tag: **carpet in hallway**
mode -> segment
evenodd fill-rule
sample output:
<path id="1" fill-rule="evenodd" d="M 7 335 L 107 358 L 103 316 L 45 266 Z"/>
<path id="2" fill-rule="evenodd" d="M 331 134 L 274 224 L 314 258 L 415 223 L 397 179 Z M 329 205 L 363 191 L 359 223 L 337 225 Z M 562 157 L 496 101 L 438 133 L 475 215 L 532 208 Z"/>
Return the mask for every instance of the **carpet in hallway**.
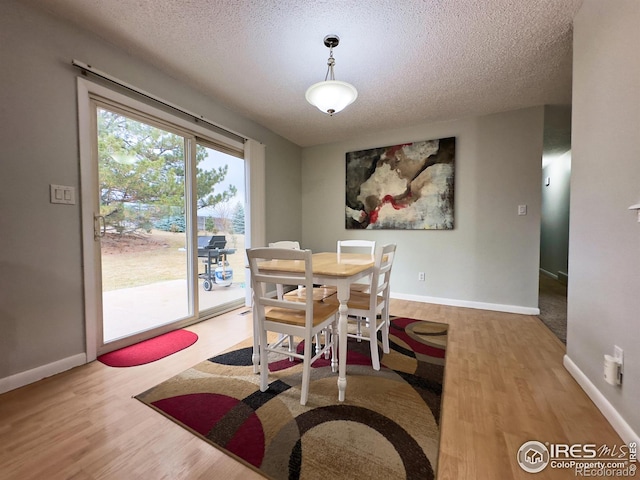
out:
<path id="1" fill-rule="evenodd" d="M 556 280 L 546 275 L 541 274 L 539 286 L 539 303 L 540 313 L 539 318 L 562 342 L 566 344 L 567 323 L 567 286 Z"/>

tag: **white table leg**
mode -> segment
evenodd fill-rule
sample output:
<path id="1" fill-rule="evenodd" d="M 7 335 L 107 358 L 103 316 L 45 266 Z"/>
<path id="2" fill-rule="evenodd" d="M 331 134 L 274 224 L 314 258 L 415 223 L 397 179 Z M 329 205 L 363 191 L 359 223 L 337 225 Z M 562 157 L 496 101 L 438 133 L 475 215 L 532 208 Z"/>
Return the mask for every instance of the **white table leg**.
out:
<path id="1" fill-rule="evenodd" d="M 345 400 L 345 395 L 347 383 L 346 374 L 347 346 L 347 328 L 348 324 L 347 317 L 348 309 L 347 304 L 349 297 L 349 285 L 347 281 L 338 282 L 338 289 L 337 293 L 340 304 L 339 309 L 338 332 L 339 347 L 338 349 L 339 353 L 338 357 L 339 363 L 339 373 L 337 382 L 339 393 L 339 401 L 341 402 Z"/>

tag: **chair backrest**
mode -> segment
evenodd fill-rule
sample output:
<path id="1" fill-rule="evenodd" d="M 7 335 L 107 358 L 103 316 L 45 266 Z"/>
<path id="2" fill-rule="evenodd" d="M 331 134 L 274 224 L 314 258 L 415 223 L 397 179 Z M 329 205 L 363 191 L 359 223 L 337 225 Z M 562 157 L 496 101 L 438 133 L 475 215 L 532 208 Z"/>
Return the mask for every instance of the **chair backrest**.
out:
<path id="1" fill-rule="evenodd" d="M 337 240 L 337 253 L 367 253 L 371 255 L 374 255 L 376 245 L 376 241 L 364 240 Z"/>
<path id="2" fill-rule="evenodd" d="M 339 258 L 342 253 L 354 253 L 367 254 L 373 257 L 375 252 L 376 245 L 376 241 L 354 239 L 356 240 L 337 240 L 337 253 Z M 370 275 L 356 282 L 356 285 L 360 286 L 364 284 L 370 284 Z"/>
<path id="3" fill-rule="evenodd" d="M 375 252 L 374 263 L 374 268 L 371 279 L 370 304 L 370 310 L 375 309 L 377 304 L 377 296 L 382 296 L 384 300 L 388 304 L 390 292 L 390 277 L 396 249 L 396 244 L 385 244 L 387 245 L 377 247 Z"/>
<path id="4" fill-rule="evenodd" d="M 306 296 L 305 302 L 295 301 L 290 301 L 280 295 L 275 298 L 270 294 L 273 285 L 296 286 L 302 285 L 312 292 L 313 287 L 312 252 L 308 250 L 302 250 L 287 248 L 261 247 L 246 250 L 251 276 L 254 304 L 257 309 L 258 318 L 265 318 L 265 307 L 276 307 L 299 311 L 305 311 L 306 326 L 311 327 L 313 323 L 313 295 Z M 284 271 L 260 269 L 260 263 L 272 261 L 288 261 L 297 262 L 304 266 L 304 271 L 299 274 Z"/>
<path id="5" fill-rule="evenodd" d="M 285 240 L 281 241 L 273 242 L 269 243 L 269 247 L 280 248 L 293 249 L 300 250 L 300 245 L 298 241 L 292 241 Z M 284 289 L 283 285 L 277 285 L 277 292 L 278 298 L 282 298 L 284 294 Z M 297 289 L 301 290 L 304 288 L 300 284 Z"/>
<path id="6" fill-rule="evenodd" d="M 300 250 L 300 245 L 298 241 L 293 241 L 283 240 L 285 241 L 281 241 L 273 242 L 269 243 L 269 247 L 282 248 L 295 249 Z"/>

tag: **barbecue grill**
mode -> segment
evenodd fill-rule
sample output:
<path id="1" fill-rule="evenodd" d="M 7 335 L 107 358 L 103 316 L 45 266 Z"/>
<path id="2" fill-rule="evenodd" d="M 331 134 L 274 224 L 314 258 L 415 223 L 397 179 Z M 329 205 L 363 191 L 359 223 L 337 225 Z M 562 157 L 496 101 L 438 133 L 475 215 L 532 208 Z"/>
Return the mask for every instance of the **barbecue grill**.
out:
<path id="1" fill-rule="evenodd" d="M 237 250 L 233 248 L 226 248 L 226 237 L 223 235 L 215 235 L 211 236 L 198 236 L 198 257 L 203 258 L 203 262 L 205 267 L 205 272 L 198 276 L 203 279 L 203 287 L 205 291 L 212 291 L 213 284 L 217 284 L 228 287 L 232 284 L 233 276 L 233 271 L 227 259 L 227 255 L 234 254 Z"/>

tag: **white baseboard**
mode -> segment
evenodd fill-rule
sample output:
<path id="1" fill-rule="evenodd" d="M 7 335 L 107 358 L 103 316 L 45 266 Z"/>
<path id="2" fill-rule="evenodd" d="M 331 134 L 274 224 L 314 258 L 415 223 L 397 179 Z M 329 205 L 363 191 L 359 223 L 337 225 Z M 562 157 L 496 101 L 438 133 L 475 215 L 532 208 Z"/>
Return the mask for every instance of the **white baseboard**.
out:
<path id="1" fill-rule="evenodd" d="M 391 292 L 391 298 L 427 303 L 476 309 L 528 315 L 540 315 L 539 308 L 528 307 L 513 305 L 497 304 L 462 300 L 407 294 L 398 294 Z"/>
<path id="2" fill-rule="evenodd" d="M 557 278 L 558 276 L 558 281 L 564 285 L 568 285 L 568 273 L 560 271 L 558 271 Z"/>
<path id="3" fill-rule="evenodd" d="M 640 443 L 640 437 L 629 425 L 613 406 L 571 359 L 566 354 L 563 359 L 563 364 L 567 370 L 594 403 L 614 429 L 620 436 L 624 442 L 628 444 L 632 442 Z"/>
<path id="4" fill-rule="evenodd" d="M 8 377 L 0 378 L 0 394 L 35 382 L 42 379 L 65 371 L 80 365 L 87 363 L 86 354 L 84 353 L 68 357 L 52 363 L 40 366 L 33 369 L 18 373 Z"/>
<path id="5" fill-rule="evenodd" d="M 556 280 L 559 280 L 558 275 L 552 273 L 544 269 L 540 268 L 539 270 L 541 274 L 547 276 Z"/>

